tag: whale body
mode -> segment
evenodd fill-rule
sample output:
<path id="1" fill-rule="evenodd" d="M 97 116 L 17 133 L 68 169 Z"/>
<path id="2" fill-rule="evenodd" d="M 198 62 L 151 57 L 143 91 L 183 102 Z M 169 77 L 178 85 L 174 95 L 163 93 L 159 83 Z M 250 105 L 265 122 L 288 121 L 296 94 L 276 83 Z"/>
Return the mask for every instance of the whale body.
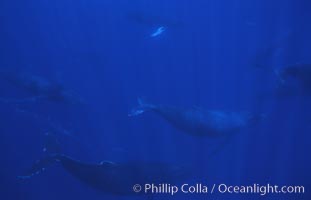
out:
<path id="1" fill-rule="evenodd" d="M 296 64 L 294 65 L 290 65 L 283 68 L 282 69 L 274 70 L 275 75 L 276 75 L 277 82 L 277 86 L 273 93 L 272 94 L 277 97 L 279 98 L 301 96 L 301 97 L 306 96 L 310 96 L 311 94 L 311 64 Z"/>
<path id="2" fill-rule="evenodd" d="M 27 92 L 32 96 L 26 99 L 12 100 L 11 101 L 22 102 L 42 100 L 46 100 L 54 102 L 60 102 L 72 104 L 81 104 L 82 100 L 73 94 L 69 91 L 64 89 L 63 85 L 52 81 L 41 76 L 37 76 L 32 74 L 10 71 L 1 71 L 1 78 L 5 80 L 9 83 L 15 87 Z"/>
<path id="3" fill-rule="evenodd" d="M 42 172 L 48 166 L 55 163 L 60 163 L 65 170 L 79 180 L 95 189 L 96 189 L 105 193 L 119 195 L 137 195 L 133 190 L 133 185 L 138 184 L 143 185 L 147 183 L 152 183 L 156 184 L 165 183 L 173 183 L 185 176 L 186 172 L 182 167 L 175 167 L 164 163 L 154 162 L 136 162 L 116 163 L 109 161 L 104 161 L 100 163 L 88 163 L 77 160 L 62 154 L 57 154 L 53 155 L 50 155 L 42 159 L 37 161 L 27 173 L 25 176 L 21 176 L 18 178 L 26 179 Z"/>
<path id="4" fill-rule="evenodd" d="M 152 37 L 157 37 L 161 35 L 161 33 L 162 35 L 165 30 L 166 30 L 165 27 L 162 26 L 158 28 L 157 27 L 156 31 L 155 31 L 149 36 Z"/>
<path id="5" fill-rule="evenodd" d="M 198 136 L 216 136 L 227 135 L 231 133 L 234 133 L 256 121 L 261 119 L 262 115 L 253 115 L 247 112 L 230 112 L 214 110 L 205 110 L 197 107 L 189 109 L 179 108 L 168 106 L 148 104 L 144 102 L 140 99 L 138 99 L 139 105 L 138 107 L 132 110 L 129 116 L 136 116 L 141 114 L 147 111 L 152 111 L 160 116 L 166 120 L 172 125 L 178 129 L 190 134 Z"/>

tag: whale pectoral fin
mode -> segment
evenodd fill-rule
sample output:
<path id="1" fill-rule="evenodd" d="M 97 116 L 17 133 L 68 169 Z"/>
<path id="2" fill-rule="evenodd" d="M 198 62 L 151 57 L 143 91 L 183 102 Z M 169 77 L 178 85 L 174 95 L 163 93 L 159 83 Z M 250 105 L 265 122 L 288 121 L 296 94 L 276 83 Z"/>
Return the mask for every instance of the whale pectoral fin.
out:
<path id="1" fill-rule="evenodd" d="M 128 115 L 130 117 L 139 115 L 145 112 L 145 110 L 143 109 L 135 108 L 137 109 L 133 109 Z"/>
<path id="2" fill-rule="evenodd" d="M 42 159 L 36 161 L 31 168 L 27 171 L 25 175 L 21 176 L 18 176 L 19 179 L 26 179 L 30 178 L 35 175 L 38 174 L 39 174 L 45 170 L 46 168 L 47 167 L 59 161 L 59 156 L 57 155 L 51 155 L 53 156 L 48 156 Z"/>
<path id="3" fill-rule="evenodd" d="M 130 113 L 127 115 L 130 117 L 139 115 L 145 112 L 146 111 L 150 110 L 155 109 L 155 106 L 151 104 L 146 103 L 142 98 L 138 98 L 137 100 L 138 102 L 138 106 L 136 108 L 132 109 Z"/>

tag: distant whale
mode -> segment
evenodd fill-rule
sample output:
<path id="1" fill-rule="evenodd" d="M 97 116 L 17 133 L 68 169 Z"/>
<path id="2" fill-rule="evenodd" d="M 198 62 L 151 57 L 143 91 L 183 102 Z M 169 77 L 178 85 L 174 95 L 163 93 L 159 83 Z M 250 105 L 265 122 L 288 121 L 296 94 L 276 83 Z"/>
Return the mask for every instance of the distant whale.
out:
<path id="1" fill-rule="evenodd" d="M 129 116 L 136 116 L 150 110 L 156 113 L 166 120 L 172 125 L 178 129 L 190 134 L 198 136 L 216 136 L 227 135 L 239 131 L 240 129 L 258 121 L 264 116 L 262 115 L 254 115 L 247 112 L 232 112 L 205 110 L 198 108 L 185 109 L 168 106 L 158 105 L 149 104 L 144 102 L 140 99 L 138 99 L 139 105 L 138 107 L 132 110 Z"/>
<path id="2" fill-rule="evenodd" d="M 147 183 L 152 183 L 156 184 L 165 183 L 173 183 L 185 177 L 186 171 L 180 167 L 175 167 L 164 163 L 152 162 L 136 162 L 116 163 L 109 161 L 104 161 L 98 164 L 82 162 L 61 154 L 54 154 L 37 161 L 27 173 L 25 176 L 21 176 L 18 178 L 25 179 L 29 178 L 43 171 L 48 166 L 54 163 L 60 163 L 65 170 L 81 181 L 93 188 L 108 194 L 123 195 L 129 195 L 144 194 L 143 192 L 139 193 L 135 193 L 133 190 L 133 185 L 138 184 L 143 185 Z"/>
<path id="3" fill-rule="evenodd" d="M 152 37 L 157 37 L 161 35 L 162 33 L 163 35 L 163 33 L 166 29 L 166 28 L 162 26 L 158 28 L 149 36 Z"/>
<path id="4" fill-rule="evenodd" d="M 72 104 L 78 104 L 82 103 L 82 100 L 74 95 L 70 91 L 65 90 L 63 86 L 57 83 L 51 81 L 43 77 L 34 75 L 27 73 L 16 72 L 10 71 L 1 72 L 1 78 L 5 80 L 14 86 L 27 92 L 31 94 L 31 98 L 21 99 L 16 99 L 11 101 L 21 102 L 42 100 L 42 99 L 51 101 L 56 102 L 62 102 Z M 10 99 L 6 100 L 10 101 Z"/>
<path id="5" fill-rule="evenodd" d="M 311 94 L 311 64 L 297 64 L 295 65 L 291 65 L 284 68 L 275 72 L 279 80 L 279 86 L 284 87 L 289 86 L 296 87 L 296 90 L 303 89 L 301 90 L 307 94 Z"/>
<path id="6" fill-rule="evenodd" d="M 270 102 L 273 100 L 284 100 L 298 97 L 303 98 L 311 96 L 311 64 L 305 63 L 303 64 L 297 64 L 289 65 L 282 67 L 278 69 L 271 67 L 265 69 L 265 71 L 273 75 L 275 83 L 272 88 L 267 89 L 259 93 L 257 99 L 258 106 L 256 107 L 261 107 L 263 103 Z"/>
<path id="7" fill-rule="evenodd" d="M 280 69 L 275 69 L 274 72 L 277 81 L 276 86 L 273 90 L 264 93 L 259 97 L 260 101 L 264 101 L 271 100 L 272 96 L 274 98 L 281 99 L 285 99 L 298 96 L 303 97 L 310 96 L 311 94 L 311 64 L 294 64 L 296 65 L 291 65 L 284 67 Z"/>

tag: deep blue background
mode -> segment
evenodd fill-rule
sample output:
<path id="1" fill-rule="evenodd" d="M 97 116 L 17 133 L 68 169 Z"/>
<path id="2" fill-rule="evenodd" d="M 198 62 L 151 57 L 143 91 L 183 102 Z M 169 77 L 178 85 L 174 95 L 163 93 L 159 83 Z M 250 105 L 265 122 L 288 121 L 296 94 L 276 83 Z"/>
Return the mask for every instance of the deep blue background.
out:
<path id="1" fill-rule="evenodd" d="M 258 63 L 272 69 L 299 62 L 310 63 L 311 2 L 307 0 L 233 0 L 170 0 L 75 0 L 27 0 L 14 1 L 0 0 L 0 67 L 22 69 L 38 75 L 56 80 L 83 98 L 86 105 L 66 105 L 49 102 L 28 105 L 0 104 L 0 199 L 117 199 L 121 197 L 102 194 L 81 183 L 58 166 L 51 167 L 46 172 L 25 182 L 15 179 L 37 159 L 41 157 L 45 132 L 49 130 L 51 122 L 61 130 L 68 130 L 71 134 L 59 134 L 65 153 L 81 160 L 96 162 L 106 159 L 114 161 L 141 160 L 157 160 L 194 166 L 193 181 L 204 179 L 206 183 L 222 183 L 238 185 L 257 184 L 304 185 L 307 192 L 303 195 L 268 195 L 266 199 L 310 199 L 311 173 L 310 141 L 311 121 L 310 97 L 305 96 L 282 99 L 269 98 L 263 102 L 260 93 L 275 89 L 275 78 L 271 72 L 253 67 Z M 141 95 L 153 103 L 190 107 L 199 106 L 207 109 L 244 110 L 264 113 L 268 115 L 261 124 L 244 130 L 237 135 L 215 156 L 207 157 L 220 141 L 194 137 L 176 130 L 159 117 L 151 113 L 135 118 L 129 118 L 126 113 L 136 105 L 136 99 Z M 18 96 L 22 92 L 0 80 L 1 96 Z M 159 38 L 149 38 L 150 33 L 158 26 L 164 26 L 168 29 Z M 221 195 L 216 198 L 245 199 L 259 198 L 258 195 Z M 274 45 L 283 49 L 276 55 L 271 56 L 269 48 Z M 176 199 L 203 198 L 199 196 L 189 197 L 180 195 Z M 140 15 L 145 21 L 138 21 L 133 19 L 132 15 Z"/>

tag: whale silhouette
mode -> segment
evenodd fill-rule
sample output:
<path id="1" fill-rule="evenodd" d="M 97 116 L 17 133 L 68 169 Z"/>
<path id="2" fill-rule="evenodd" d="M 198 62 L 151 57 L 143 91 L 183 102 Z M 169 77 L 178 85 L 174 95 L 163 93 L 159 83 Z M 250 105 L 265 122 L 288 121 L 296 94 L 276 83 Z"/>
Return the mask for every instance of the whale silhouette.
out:
<path id="1" fill-rule="evenodd" d="M 118 195 L 137 195 L 133 190 L 133 185 L 138 184 L 143 185 L 147 183 L 152 183 L 156 184 L 165 183 L 173 183 L 185 176 L 185 171 L 180 167 L 173 166 L 159 162 L 131 162 L 117 163 L 109 161 L 104 161 L 100 163 L 88 163 L 77 160 L 74 159 L 62 154 L 57 154 L 53 155 L 50 155 L 37 161 L 28 172 L 24 176 L 20 176 L 21 179 L 26 179 L 42 172 L 50 165 L 59 162 L 64 169 L 76 178 L 95 189 L 106 193 Z"/>
<path id="2" fill-rule="evenodd" d="M 147 183 L 152 183 L 156 184 L 165 183 L 174 183 L 178 180 L 180 181 L 187 174 L 184 168 L 170 165 L 165 163 L 157 162 L 131 162 L 117 163 L 109 161 L 104 161 L 100 163 L 88 163 L 77 160 L 62 154 L 55 154 L 44 157 L 46 158 L 38 160 L 26 174 L 25 176 L 20 176 L 21 179 L 27 179 L 43 171 L 50 165 L 56 163 L 60 163 L 63 168 L 72 175 L 84 183 L 95 189 L 108 194 L 123 195 L 138 195 L 133 190 L 133 185 L 138 184 L 143 185 Z"/>
<path id="3" fill-rule="evenodd" d="M 157 37 L 161 35 L 162 33 L 163 35 L 163 33 L 166 29 L 166 28 L 162 26 L 160 27 L 159 27 L 155 30 L 157 31 L 155 31 L 149 36 L 152 37 Z"/>
<path id="4" fill-rule="evenodd" d="M 41 76 L 37 76 L 29 73 L 25 73 L 13 71 L 3 70 L 1 72 L 1 78 L 9 83 L 13 86 L 29 93 L 31 96 L 27 98 L 21 99 L 8 99 L 2 98 L 3 101 L 23 103 L 21 102 L 35 102 L 41 100 L 46 100 L 54 102 L 61 102 L 71 104 L 79 104 L 83 103 L 81 99 L 73 94 L 73 93 L 69 91 L 64 89 L 63 85 L 52 81 Z"/>
<path id="5" fill-rule="evenodd" d="M 264 116 L 252 114 L 248 112 L 230 112 L 214 110 L 205 110 L 197 107 L 189 109 L 179 108 L 171 106 L 149 104 L 144 102 L 142 99 L 138 99 L 139 106 L 135 108 L 130 112 L 129 116 L 136 116 L 141 114 L 147 111 L 152 111 L 160 116 L 166 120 L 172 125 L 178 129 L 183 131 L 189 134 L 199 136 L 216 136 L 227 135 L 231 133 L 234 133 L 245 127 L 258 121 Z"/>
<path id="6" fill-rule="evenodd" d="M 258 98 L 261 102 L 277 98 L 278 100 L 290 98 L 299 96 L 302 97 L 311 96 L 311 64 L 294 64 L 296 65 L 291 65 L 284 67 L 280 69 L 275 69 L 274 72 L 276 79 L 277 83 L 275 88 L 269 91 L 262 93 Z"/>
<path id="7" fill-rule="evenodd" d="M 112 161 L 103 161 L 99 163 L 91 163 L 79 161 L 61 153 L 60 142 L 54 134 L 46 133 L 45 136 L 45 147 L 43 150 L 46 156 L 36 161 L 32 166 L 23 176 L 19 176 L 20 179 L 28 179 L 43 172 L 48 167 L 53 164 L 59 164 L 71 175 L 87 185 L 97 190 L 107 194 L 124 195 L 132 195 L 141 194 L 133 192 L 133 187 L 136 183 L 142 186 L 147 183 L 161 184 L 162 183 L 176 183 L 189 178 L 191 172 L 188 167 L 169 164 L 164 162 L 150 161 L 129 161 L 117 163 Z"/>
<path id="8" fill-rule="evenodd" d="M 296 64 L 294 65 L 289 65 L 278 71 L 276 70 L 275 72 L 278 78 L 280 86 L 287 87 L 296 87 L 296 90 L 301 89 L 306 93 L 304 94 L 311 94 L 311 64 Z"/>

